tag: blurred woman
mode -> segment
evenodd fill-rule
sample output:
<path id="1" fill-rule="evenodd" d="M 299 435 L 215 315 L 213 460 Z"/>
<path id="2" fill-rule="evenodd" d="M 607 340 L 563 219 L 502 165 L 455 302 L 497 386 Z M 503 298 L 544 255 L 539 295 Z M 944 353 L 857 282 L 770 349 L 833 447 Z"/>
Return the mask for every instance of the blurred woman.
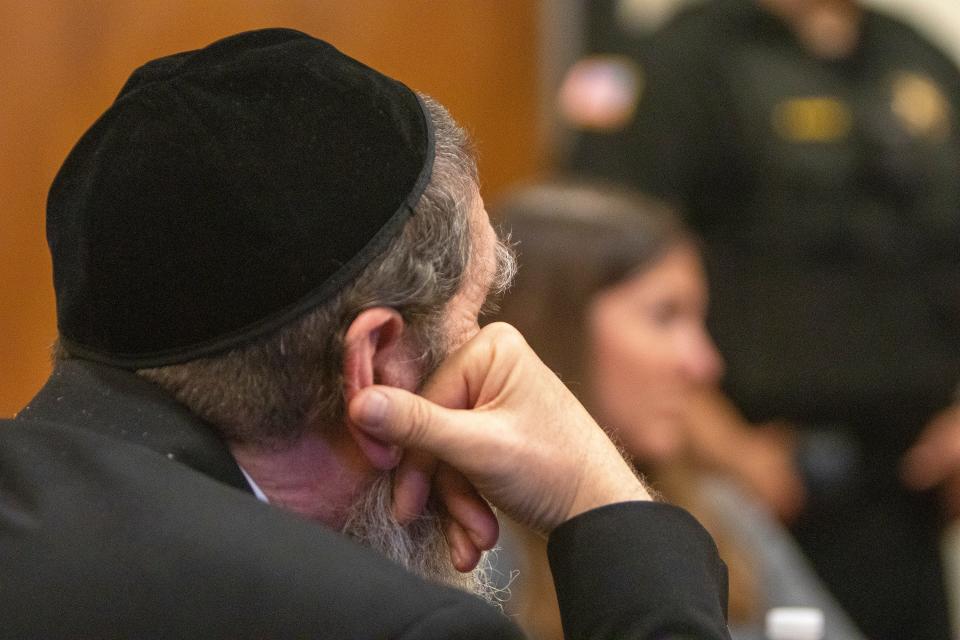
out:
<path id="1" fill-rule="evenodd" d="M 668 208 L 651 200 L 609 188 L 582 184 L 546 184 L 519 191 L 498 208 L 517 245 L 522 266 L 513 289 L 503 302 L 499 318 L 517 326 L 544 361 L 566 382 L 658 491 L 670 501 L 689 509 L 712 533 L 730 569 L 730 621 L 736 638 L 761 638 L 763 613 L 772 606 L 818 606 L 826 613 L 828 638 L 860 638 L 811 572 L 783 529 L 730 485 L 706 474 L 692 457 L 689 408 L 716 387 L 724 366 L 705 327 L 708 288 L 696 241 Z M 519 573 L 506 606 L 534 638 L 562 638 L 543 541 L 508 524 L 504 538 L 505 556 L 518 558 Z M 702 427 L 703 410 L 697 410 L 698 428 Z"/>

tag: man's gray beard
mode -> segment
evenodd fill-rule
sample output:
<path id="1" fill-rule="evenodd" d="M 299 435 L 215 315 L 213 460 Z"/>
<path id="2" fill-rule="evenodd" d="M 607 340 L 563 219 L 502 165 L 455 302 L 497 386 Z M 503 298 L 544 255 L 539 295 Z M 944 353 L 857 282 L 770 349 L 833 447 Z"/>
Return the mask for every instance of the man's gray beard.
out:
<path id="1" fill-rule="evenodd" d="M 498 606 L 509 596 L 508 587 L 498 587 L 490 576 L 494 572 L 488 551 L 482 553 L 477 565 L 471 572 L 461 573 L 455 569 L 450 558 L 450 549 L 443 531 L 444 516 L 431 500 L 420 515 L 407 525 L 400 525 L 393 515 L 393 474 L 388 472 L 380 475 L 352 506 L 341 529 L 342 533 L 379 552 L 416 575 L 470 592 Z M 418 343 L 420 377 L 417 387 L 419 391 L 451 351 L 442 324 L 442 317 L 438 316 L 414 329 L 414 340 Z"/>
<path id="2" fill-rule="evenodd" d="M 378 551 L 410 571 L 422 577 L 456 587 L 475 594 L 491 602 L 498 602 L 497 588 L 491 584 L 488 576 L 490 563 L 485 551 L 476 569 L 467 573 L 461 573 L 454 568 L 450 559 L 450 550 L 443 532 L 443 518 L 431 504 L 413 521 L 405 527 L 399 524 L 392 514 L 392 496 L 393 476 L 388 473 L 378 477 L 362 497 L 355 502 L 342 528 L 343 533 L 365 545 Z"/>

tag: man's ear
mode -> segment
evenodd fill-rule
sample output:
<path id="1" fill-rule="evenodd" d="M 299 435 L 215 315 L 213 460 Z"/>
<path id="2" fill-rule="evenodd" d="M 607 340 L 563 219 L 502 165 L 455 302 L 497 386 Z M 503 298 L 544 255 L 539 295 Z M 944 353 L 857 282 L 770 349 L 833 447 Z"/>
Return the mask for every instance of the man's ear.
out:
<path id="1" fill-rule="evenodd" d="M 381 384 L 414 390 L 419 373 L 413 369 L 415 360 L 411 358 L 403 338 L 405 323 L 398 311 L 385 307 L 375 307 L 361 312 L 348 327 L 344 341 L 343 361 L 344 397 L 347 405 L 360 389 L 375 384 Z M 399 448 L 373 439 L 347 420 L 348 431 L 371 465 L 380 470 L 392 469 L 399 461 L 402 452 Z"/>

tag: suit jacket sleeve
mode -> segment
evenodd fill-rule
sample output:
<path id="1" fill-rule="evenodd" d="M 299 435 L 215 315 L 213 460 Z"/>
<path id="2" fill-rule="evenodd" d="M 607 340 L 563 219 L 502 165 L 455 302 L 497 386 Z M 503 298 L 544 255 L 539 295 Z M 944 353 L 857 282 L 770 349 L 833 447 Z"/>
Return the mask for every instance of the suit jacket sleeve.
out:
<path id="1" fill-rule="evenodd" d="M 557 528 L 550 537 L 548 554 L 555 581 L 565 636 L 572 639 L 603 638 L 664 638 L 730 639 L 726 621 L 727 573 L 709 534 L 686 511 L 669 505 L 649 502 L 629 502 L 611 505 L 582 514 Z"/>

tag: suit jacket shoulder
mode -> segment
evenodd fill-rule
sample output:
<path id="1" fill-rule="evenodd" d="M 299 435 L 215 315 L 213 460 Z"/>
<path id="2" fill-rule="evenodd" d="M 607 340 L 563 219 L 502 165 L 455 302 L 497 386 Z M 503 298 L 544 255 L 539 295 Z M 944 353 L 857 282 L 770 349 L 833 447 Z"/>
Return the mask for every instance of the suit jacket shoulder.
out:
<path id="1" fill-rule="evenodd" d="M 353 638 L 518 637 L 521 633 L 494 608 L 467 594 L 419 579 L 388 560 L 330 530 L 259 501 L 250 494 L 228 452 L 207 428 L 147 383 L 123 372 L 84 363 L 63 365 L 31 405 L 16 420 L 0 425 L 0 620 L 0 637 L 272 638 L 303 637 Z"/>

